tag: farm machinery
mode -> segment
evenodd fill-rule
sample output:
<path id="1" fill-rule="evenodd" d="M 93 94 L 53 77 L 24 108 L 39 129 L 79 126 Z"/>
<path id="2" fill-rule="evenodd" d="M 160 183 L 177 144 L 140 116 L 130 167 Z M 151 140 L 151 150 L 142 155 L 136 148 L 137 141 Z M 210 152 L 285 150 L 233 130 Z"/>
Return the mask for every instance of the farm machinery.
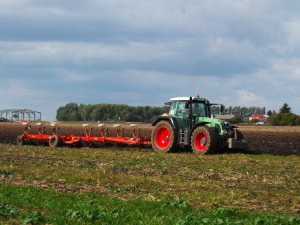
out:
<path id="1" fill-rule="evenodd" d="M 242 134 L 238 129 L 227 122 L 212 117 L 211 106 L 220 106 L 221 112 L 225 106 L 218 104 L 211 104 L 208 100 L 198 97 L 182 97 L 172 98 L 166 103 L 170 108 L 169 112 L 157 117 L 152 124 L 152 130 L 151 135 L 142 135 L 139 127 L 135 124 L 130 124 L 130 130 L 119 124 L 115 124 L 111 127 L 106 124 L 99 124 L 94 126 L 86 125 L 84 135 L 79 136 L 73 135 L 62 135 L 59 127 L 53 125 L 52 134 L 45 134 L 45 126 L 41 125 L 37 134 L 31 134 L 30 130 L 30 125 L 26 125 L 24 133 L 17 138 L 17 143 L 21 145 L 29 143 L 47 144 L 52 147 L 56 147 L 65 145 L 72 146 L 102 146 L 107 144 L 133 146 L 151 146 L 157 152 L 165 153 L 179 150 L 187 147 L 192 149 L 195 154 L 205 154 L 212 153 L 224 148 L 243 149 L 247 147 L 247 143 Z M 98 131 L 96 135 L 95 127 Z"/>
<path id="2" fill-rule="evenodd" d="M 31 124 L 26 124 L 23 134 L 17 137 L 17 145 L 34 144 L 38 145 L 43 144 L 51 146 L 49 147 L 72 146 L 78 147 L 87 146 L 102 146 L 108 144 L 118 145 L 139 146 L 150 146 L 151 144 L 149 136 L 142 137 L 140 133 L 140 129 L 137 129 L 135 124 L 131 124 L 132 132 L 132 136 L 126 136 L 124 127 L 122 128 L 120 124 L 115 124 L 109 128 L 103 124 L 99 124 L 95 127 L 101 128 L 99 133 L 95 135 L 94 127 L 84 123 L 83 127 L 85 127 L 83 136 L 75 135 L 61 135 L 61 128 L 52 124 L 53 128 L 52 130 L 52 134 L 45 134 L 46 124 L 40 124 L 39 130 L 38 134 L 31 134 Z M 111 130 L 115 135 L 109 135 Z"/>

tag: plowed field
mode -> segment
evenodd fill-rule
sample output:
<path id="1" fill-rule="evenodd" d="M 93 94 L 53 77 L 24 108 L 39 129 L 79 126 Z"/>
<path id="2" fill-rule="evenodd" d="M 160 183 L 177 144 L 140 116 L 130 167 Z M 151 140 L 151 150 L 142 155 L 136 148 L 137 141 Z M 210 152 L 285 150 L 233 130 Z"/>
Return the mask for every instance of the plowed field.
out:
<path id="1" fill-rule="evenodd" d="M 247 150 L 248 153 L 263 153 L 277 155 L 300 155 L 300 127 L 279 127 L 257 126 L 240 126 L 239 130 L 240 129 L 249 143 L 249 147 Z M 24 129 L 24 125 L 17 123 L 0 123 L 0 143 L 15 143 L 17 136 L 21 134 Z M 84 128 L 79 125 L 68 125 L 60 124 L 62 134 L 84 135 Z M 150 136 L 152 128 L 149 124 L 138 125 L 141 129 L 141 134 L 144 136 Z M 115 130 L 116 129 L 112 128 L 112 124 L 106 124 L 105 127 L 109 128 L 109 132 L 111 135 L 115 135 Z M 126 134 L 130 136 L 132 128 L 128 125 L 120 125 L 126 127 Z M 38 126 L 32 124 L 32 133 L 37 133 Z M 46 133 L 51 134 L 51 127 L 47 127 Z M 94 133 L 96 134 L 100 132 L 100 128 L 95 128 Z"/>

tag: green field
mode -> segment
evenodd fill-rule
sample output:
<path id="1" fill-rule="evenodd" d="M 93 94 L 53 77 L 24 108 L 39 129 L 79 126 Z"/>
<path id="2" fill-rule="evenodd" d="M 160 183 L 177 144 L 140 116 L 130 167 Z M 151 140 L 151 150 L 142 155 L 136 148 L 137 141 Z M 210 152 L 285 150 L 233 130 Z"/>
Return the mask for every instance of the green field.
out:
<path id="1" fill-rule="evenodd" d="M 24 223 L 41 224 L 300 224 L 300 156 L 249 155 L 245 154 L 225 154 L 202 156 L 194 155 L 189 153 L 163 154 L 154 153 L 149 149 L 124 148 L 120 149 L 112 148 L 95 149 L 57 148 L 27 146 L 23 147 L 0 144 L 0 224 L 20 224 Z"/>

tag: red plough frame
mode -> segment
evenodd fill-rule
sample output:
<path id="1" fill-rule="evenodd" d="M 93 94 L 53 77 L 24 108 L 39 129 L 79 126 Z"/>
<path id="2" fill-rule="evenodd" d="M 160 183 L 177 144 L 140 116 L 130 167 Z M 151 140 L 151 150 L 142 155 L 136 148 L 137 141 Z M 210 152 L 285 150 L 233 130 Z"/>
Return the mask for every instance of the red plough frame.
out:
<path id="1" fill-rule="evenodd" d="M 17 144 L 21 145 L 28 144 L 32 143 L 38 145 L 43 144 L 47 144 L 52 147 L 67 146 L 74 146 L 78 147 L 87 146 L 103 146 L 109 144 L 117 145 L 136 146 L 151 146 L 151 141 L 149 136 L 142 136 L 139 128 L 137 128 L 135 124 L 130 125 L 132 130 L 131 131 L 131 136 L 125 136 L 125 127 L 121 128 L 120 124 L 115 124 L 113 127 L 113 133 L 117 133 L 113 136 L 109 135 L 109 128 L 105 128 L 104 124 L 100 124 L 97 126 L 102 128 L 99 135 L 94 135 L 94 126 L 85 126 L 85 136 L 65 135 L 61 135 L 60 128 L 55 126 L 52 130 L 53 134 L 51 135 L 45 134 L 45 125 L 40 126 L 38 134 L 30 134 L 31 126 L 29 125 L 26 126 L 23 134 L 17 137 Z"/>

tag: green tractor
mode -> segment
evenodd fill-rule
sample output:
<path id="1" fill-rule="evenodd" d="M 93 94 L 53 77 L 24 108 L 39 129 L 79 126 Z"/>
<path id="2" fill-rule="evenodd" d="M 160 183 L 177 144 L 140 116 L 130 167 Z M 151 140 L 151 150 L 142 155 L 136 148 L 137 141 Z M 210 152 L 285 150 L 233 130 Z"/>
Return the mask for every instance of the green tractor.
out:
<path id="1" fill-rule="evenodd" d="M 191 147 L 194 153 L 199 154 L 207 154 L 215 152 L 220 149 L 228 148 L 237 149 L 245 149 L 247 146 L 247 142 L 240 131 L 236 127 L 231 125 L 227 122 L 214 118 L 211 113 L 211 106 L 216 105 L 220 106 L 222 112 L 225 106 L 218 104 L 212 104 L 206 99 L 198 97 L 177 97 L 175 98 L 171 98 L 166 104 L 170 106 L 169 113 L 158 117 L 154 123 L 152 124 L 153 128 L 151 136 L 151 142 L 152 146 L 155 151 L 164 153 L 171 152 L 182 147 Z"/>

